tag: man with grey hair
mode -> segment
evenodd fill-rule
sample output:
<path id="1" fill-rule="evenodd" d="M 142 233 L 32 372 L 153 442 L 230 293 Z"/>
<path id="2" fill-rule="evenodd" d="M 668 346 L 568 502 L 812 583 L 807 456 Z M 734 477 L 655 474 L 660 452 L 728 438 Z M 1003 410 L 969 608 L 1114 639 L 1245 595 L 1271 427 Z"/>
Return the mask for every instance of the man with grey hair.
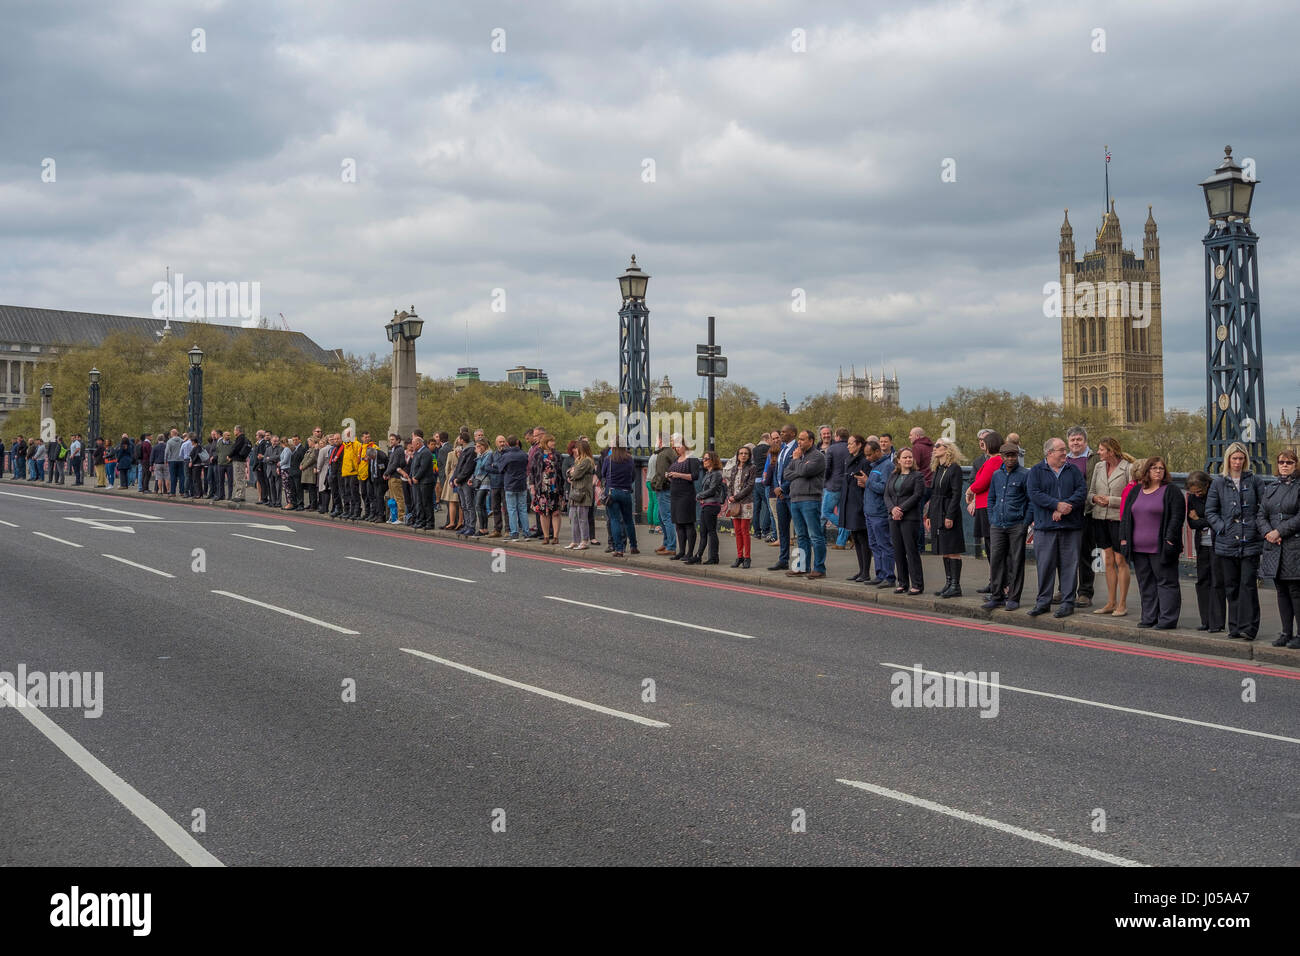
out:
<path id="1" fill-rule="evenodd" d="M 1054 616 L 1063 619 L 1074 612 L 1078 583 L 1077 578 L 1086 488 L 1081 471 L 1066 462 L 1068 446 L 1061 438 L 1049 438 L 1044 445 L 1044 460 L 1033 467 L 1028 475 L 1027 490 L 1033 516 L 1034 549 L 1037 563 L 1038 591 L 1035 606 L 1027 613 L 1034 617 L 1050 612 L 1054 587 L 1059 573 L 1062 600 Z"/>
<path id="2" fill-rule="evenodd" d="M 1078 569 L 1078 607 L 1090 607 L 1094 589 L 1093 552 L 1095 545 L 1093 537 L 1093 502 L 1088 497 L 1085 502 L 1080 545 L 1080 559 Z M 1068 429 L 1066 437 L 1069 448 L 1067 463 L 1078 469 L 1084 479 L 1085 489 L 1089 487 L 1099 458 L 1088 445 L 1087 432 L 1083 426 L 1077 425 Z"/>

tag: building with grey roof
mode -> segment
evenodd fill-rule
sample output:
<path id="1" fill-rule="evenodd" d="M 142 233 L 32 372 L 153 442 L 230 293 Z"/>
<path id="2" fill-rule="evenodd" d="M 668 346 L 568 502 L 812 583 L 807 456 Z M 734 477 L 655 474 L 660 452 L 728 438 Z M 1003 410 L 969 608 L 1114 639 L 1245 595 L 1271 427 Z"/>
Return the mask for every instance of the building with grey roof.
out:
<path id="1" fill-rule="evenodd" d="M 56 360 L 60 352 L 69 348 L 98 346 L 112 333 L 133 333 L 154 338 L 161 337 L 165 329 L 178 338 L 185 339 L 187 323 L 182 320 L 170 320 L 0 305 L 0 417 L 8 409 L 24 406 L 46 378 L 39 366 Z M 223 330 L 230 336 L 265 336 L 267 348 L 276 351 L 297 351 L 310 361 L 329 366 L 338 366 L 344 361 L 342 351 L 324 349 L 301 332 L 210 324 L 207 328 Z"/>

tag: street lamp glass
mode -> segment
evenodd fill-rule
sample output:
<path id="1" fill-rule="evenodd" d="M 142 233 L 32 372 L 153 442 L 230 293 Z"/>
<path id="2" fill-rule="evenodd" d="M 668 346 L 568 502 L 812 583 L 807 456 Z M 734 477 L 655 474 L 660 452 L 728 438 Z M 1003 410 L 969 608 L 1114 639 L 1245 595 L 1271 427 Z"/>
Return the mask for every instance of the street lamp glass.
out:
<path id="1" fill-rule="evenodd" d="M 395 321 L 392 321 L 384 326 L 387 339 L 390 343 L 395 342 L 398 332 L 398 328 Z"/>
<path id="2" fill-rule="evenodd" d="M 413 340 L 417 338 L 421 335 L 424 321 L 412 315 L 405 321 L 406 330 L 405 335 L 408 340 Z"/>
<path id="3" fill-rule="evenodd" d="M 1209 215 L 1212 219 L 1222 219 L 1228 214 L 1231 203 L 1230 197 L 1231 191 L 1231 185 L 1227 180 L 1205 186 L 1205 193 Z"/>
<path id="4" fill-rule="evenodd" d="M 201 366 L 204 353 L 197 345 L 188 351 L 190 366 L 197 367 Z"/>
<path id="5" fill-rule="evenodd" d="M 89 373 L 89 379 L 92 384 L 96 384 L 100 381 L 101 373 L 97 368 L 92 368 Z"/>
<path id="6" fill-rule="evenodd" d="M 1250 182 L 1237 182 L 1234 187 L 1233 210 L 1245 218 L 1249 216 L 1254 184 Z"/>
<path id="7" fill-rule="evenodd" d="M 51 397 L 53 392 L 53 387 L 51 383 L 47 382 L 40 388 L 40 394 L 45 397 Z"/>

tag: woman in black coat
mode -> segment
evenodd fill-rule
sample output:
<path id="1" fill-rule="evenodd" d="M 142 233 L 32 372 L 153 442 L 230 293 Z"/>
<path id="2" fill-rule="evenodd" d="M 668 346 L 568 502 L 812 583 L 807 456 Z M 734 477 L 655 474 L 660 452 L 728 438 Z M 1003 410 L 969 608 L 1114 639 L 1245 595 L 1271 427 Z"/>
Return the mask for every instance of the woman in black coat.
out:
<path id="1" fill-rule="evenodd" d="M 1215 557 L 1224 586 L 1228 607 L 1229 638 L 1253 641 L 1259 633 L 1260 619 L 1257 578 L 1263 542 L 1257 528 L 1259 503 L 1263 496 L 1263 481 L 1248 469 L 1249 455 L 1244 445 L 1235 441 L 1225 449 L 1222 473 L 1213 480 L 1206 504 L 1206 517 L 1214 533 Z"/>
<path id="2" fill-rule="evenodd" d="M 848 578 L 850 582 L 862 583 L 869 581 L 871 554 L 868 544 L 868 534 L 864 508 L 864 491 L 870 468 L 865 455 L 866 440 L 861 435 L 851 435 L 847 441 L 849 457 L 845 465 L 844 487 L 839 506 L 839 526 L 850 533 L 859 567 L 857 574 Z"/>
<path id="3" fill-rule="evenodd" d="M 948 598 L 961 596 L 960 578 L 965 547 L 962 513 L 964 501 L 962 468 L 959 463 L 960 453 L 954 443 L 941 439 L 934 443 L 932 459 L 933 467 L 932 494 L 925 520 L 926 531 L 933 533 L 935 552 L 943 556 L 946 579 L 945 586 L 934 594 L 939 597 Z"/>
<path id="4" fill-rule="evenodd" d="M 884 503 L 890 519 L 890 531 L 895 557 L 896 594 L 921 595 L 924 589 L 923 574 L 919 550 L 918 537 L 925 486 L 923 474 L 917 469 L 914 454 L 910 447 L 898 451 L 894 472 L 886 480 Z"/>
<path id="5" fill-rule="evenodd" d="M 1300 610 L 1300 482 L 1297 478 L 1297 455 L 1293 449 L 1286 448 L 1277 455 L 1278 480 L 1265 488 L 1258 512 L 1257 529 L 1264 539 L 1259 571 L 1260 578 L 1274 580 L 1281 623 L 1281 631 L 1272 646 L 1300 649 L 1300 638 L 1293 629 Z"/>
<path id="6" fill-rule="evenodd" d="M 1141 483 L 1131 488 L 1124 500 L 1119 532 L 1121 552 L 1136 572 L 1141 602 L 1140 628 L 1173 629 L 1177 627 L 1181 611 L 1181 589 L 1178 576 L 1178 561 L 1182 548 L 1186 505 L 1182 491 L 1170 482 L 1166 463 L 1161 456 L 1152 456 L 1146 460 L 1141 473 Z"/>
<path id="7" fill-rule="evenodd" d="M 690 456 L 689 449 L 683 444 L 676 447 L 678 458 L 667 470 L 666 476 L 669 481 L 671 517 L 677 533 L 677 551 L 668 560 L 684 560 L 693 556 L 696 542 L 695 513 L 695 482 L 701 474 L 701 461 Z"/>

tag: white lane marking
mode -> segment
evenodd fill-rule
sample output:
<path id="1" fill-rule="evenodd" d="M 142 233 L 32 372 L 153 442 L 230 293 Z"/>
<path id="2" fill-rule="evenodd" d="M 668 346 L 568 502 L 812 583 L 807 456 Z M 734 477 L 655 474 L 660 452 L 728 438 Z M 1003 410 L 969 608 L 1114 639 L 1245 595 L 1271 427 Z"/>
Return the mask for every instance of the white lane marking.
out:
<path id="1" fill-rule="evenodd" d="M 548 599 L 613 613 L 628 615 L 650 620 L 703 631 L 746 639 L 756 639 L 754 636 L 690 623 L 667 618 L 602 606 L 555 596 L 546 596 Z"/>
<path id="2" fill-rule="evenodd" d="M 308 551 L 314 551 L 314 548 L 304 546 L 300 546 L 283 542 L 237 533 L 232 533 L 232 536 L 258 541 L 266 543 Z"/>
<path id="3" fill-rule="evenodd" d="M 242 596 L 228 591 L 213 589 L 211 593 L 221 595 L 318 625 L 348 635 L 358 635 L 358 632 L 290 610 Z"/>
<path id="4" fill-rule="evenodd" d="M 1040 833 L 949 807 L 927 800 L 865 782 L 837 778 L 837 782 L 888 798 L 947 815 L 963 821 L 974 823 L 1075 854 L 1119 866 L 1132 867 L 1146 867 L 1146 864 L 1054 838 Z"/>
<path id="5" fill-rule="evenodd" d="M 448 660 L 417 650 L 406 648 L 400 648 L 404 652 L 512 687 L 604 714 L 617 717 L 655 728 L 668 728 L 669 724 L 630 713 L 624 712 L 520 682 Z"/>
<path id="6" fill-rule="evenodd" d="M 477 583 L 472 580 L 428 571 L 351 556 L 346 559 L 394 569 L 467 583 Z"/>
<path id="7" fill-rule="evenodd" d="M 34 531 L 33 534 L 39 536 L 67 545 L 78 548 L 82 548 L 83 545 L 60 538 L 38 531 Z"/>
<path id="8" fill-rule="evenodd" d="M 193 838 L 187 831 L 95 757 L 58 725 L 30 703 L 9 683 L 0 681 L 0 695 L 8 706 L 14 708 L 81 769 L 159 837 L 170 849 L 191 866 L 225 866 Z"/>
<path id="9" fill-rule="evenodd" d="M 285 525 L 235 521 L 171 520 L 157 519 L 146 522 L 147 525 L 176 524 L 241 526 L 254 529 L 282 531 L 294 533 L 295 529 Z M 123 531 L 134 534 L 134 529 L 127 523 L 127 519 L 112 518 L 96 519 L 81 517 L 65 516 L 65 520 L 82 523 L 103 530 Z"/>
<path id="10" fill-rule="evenodd" d="M 1148 711 L 1063 695 L 971 679 L 952 673 L 952 679 L 969 683 L 980 684 L 1018 693 L 1049 698 L 1111 710 L 1171 721 L 1296 744 L 1300 744 L 1300 739 L 1259 731 L 1202 721 L 1194 719 Z M 901 665 L 881 662 L 881 666 L 916 672 L 915 665 Z M 943 673 L 921 669 L 921 674 L 935 674 L 946 678 L 951 676 Z"/>
<path id="11" fill-rule="evenodd" d="M 109 559 L 168 578 L 175 578 L 175 575 L 162 571 L 113 555 L 104 553 L 102 556 Z"/>
<path id="12" fill-rule="evenodd" d="M 124 515 L 149 521 L 162 520 L 155 516 L 74 501 L 67 499 L 50 498 L 38 496 L 17 494 L 10 492 L 0 491 L 0 495 L 29 500 L 50 502 L 109 513 Z"/>
<path id="13" fill-rule="evenodd" d="M 19 526 L 15 524 L 11 523 L 7 521 L 0 520 L 0 524 L 5 526 L 17 529 Z"/>

